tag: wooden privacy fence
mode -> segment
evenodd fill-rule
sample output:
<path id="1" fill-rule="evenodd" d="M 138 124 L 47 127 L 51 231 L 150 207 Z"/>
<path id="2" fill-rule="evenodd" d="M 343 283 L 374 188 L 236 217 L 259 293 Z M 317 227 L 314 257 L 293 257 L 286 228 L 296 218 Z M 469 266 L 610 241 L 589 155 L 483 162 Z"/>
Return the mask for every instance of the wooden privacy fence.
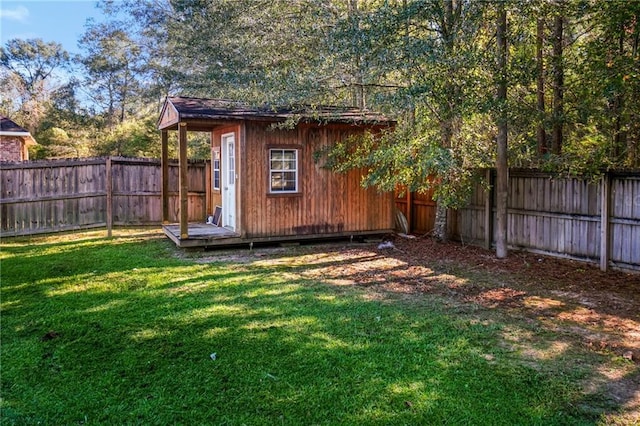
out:
<path id="1" fill-rule="evenodd" d="M 14 236 L 102 227 L 110 228 L 114 225 L 159 225 L 162 220 L 161 191 L 162 184 L 160 160 L 110 157 L 104 158 L 38 161 L 0 164 L 0 236 Z M 210 163 L 205 161 L 190 161 L 188 171 L 189 199 L 189 221 L 204 221 L 207 213 L 207 185 L 210 175 Z M 177 221 L 179 212 L 178 181 L 178 162 L 169 162 L 169 221 Z"/>
<path id="2" fill-rule="evenodd" d="M 407 221 L 408 228 L 409 233 L 424 234 L 431 232 L 434 228 L 436 207 L 436 203 L 433 199 L 433 189 L 423 192 L 410 192 L 405 190 L 401 190 L 396 192 L 395 204 L 396 208 L 404 214 Z"/>
<path id="3" fill-rule="evenodd" d="M 159 225 L 162 221 L 160 160 L 111 157 L 105 158 L 4 163 L 0 163 L 0 236 L 16 236 L 120 225 Z M 551 174 L 529 170 L 511 170 L 509 178 L 508 242 L 511 247 L 563 257 L 579 259 L 599 263 L 602 269 L 612 266 L 640 271 L 640 172 L 609 172 L 598 182 L 572 178 L 554 178 Z M 467 206 L 450 214 L 450 233 L 463 241 L 491 247 L 495 241 L 495 194 L 478 184 Z M 191 161 L 188 170 L 189 221 L 204 221 L 210 204 L 208 187 L 211 176 L 210 163 L 205 161 Z M 426 233 L 432 230 L 436 207 L 429 194 L 406 194 L 396 199 L 396 205 L 408 218 L 411 232 Z M 178 179 L 178 162 L 171 162 L 169 166 L 169 220 L 177 223 L 179 214 Z M 485 176 L 492 184 L 495 180 L 495 171 L 489 170 Z"/>
<path id="4" fill-rule="evenodd" d="M 533 170 L 511 170 L 509 176 L 508 215 L 508 242 L 511 247 L 555 256 L 584 260 L 599 264 L 603 271 L 612 266 L 625 269 L 640 270 L 640 172 L 610 172 L 597 182 L 574 178 L 556 178 L 551 174 Z M 487 191 L 479 184 L 475 187 L 467 207 L 449 213 L 449 231 L 453 238 L 490 248 L 495 244 L 496 206 L 496 193 L 492 190 Z M 419 194 L 406 194 L 396 197 L 396 207 L 407 216 L 411 232 L 421 234 L 430 232 L 433 228 L 435 216 L 435 203 L 430 202 L 431 193 Z M 495 181 L 495 170 L 485 171 L 485 180 L 489 182 L 492 189 Z"/>

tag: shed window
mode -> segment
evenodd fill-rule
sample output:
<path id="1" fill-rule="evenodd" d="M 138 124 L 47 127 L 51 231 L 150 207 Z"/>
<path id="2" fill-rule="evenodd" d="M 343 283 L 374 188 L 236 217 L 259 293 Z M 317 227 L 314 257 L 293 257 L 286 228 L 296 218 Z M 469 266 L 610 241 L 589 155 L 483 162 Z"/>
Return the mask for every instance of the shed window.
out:
<path id="1" fill-rule="evenodd" d="M 213 151 L 212 159 L 213 158 L 213 174 L 212 178 L 213 182 L 213 190 L 220 190 L 220 152 L 219 148 L 215 148 Z"/>
<path id="2" fill-rule="evenodd" d="M 293 193 L 298 192 L 298 150 L 294 149 L 269 149 L 270 171 L 270 193 Z"/>

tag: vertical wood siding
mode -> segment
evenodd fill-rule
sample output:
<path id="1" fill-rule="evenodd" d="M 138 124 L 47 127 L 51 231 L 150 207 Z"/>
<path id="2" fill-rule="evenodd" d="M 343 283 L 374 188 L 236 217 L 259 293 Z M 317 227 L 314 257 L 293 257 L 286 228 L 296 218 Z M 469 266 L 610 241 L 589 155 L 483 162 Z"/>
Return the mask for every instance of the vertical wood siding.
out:
<path id="1" fill-rule="evenodd" d="M 346 139 L 355 130 L 337 126 L 324 126 L 302 125 L 290 130 L 270 129 L 266 123 L 246 123 L 245 169 L 241 185 L 243 228 L 246 237 L 262 237 L 294 235 L 348 234 L 352 232 L 385 231 L 393 228 L 393 195 L 380 193 L 373 188 L 365 189 L 360 186 L 361 172 L 357 170 L 344 174 L 338 174 L 323 167 L 323 160 L 316 158 L 319 151 L 337 141 Z M 268 150 L 275 147 L 299 149 L 299 194 L 269 194 L 269 177 Z"/>

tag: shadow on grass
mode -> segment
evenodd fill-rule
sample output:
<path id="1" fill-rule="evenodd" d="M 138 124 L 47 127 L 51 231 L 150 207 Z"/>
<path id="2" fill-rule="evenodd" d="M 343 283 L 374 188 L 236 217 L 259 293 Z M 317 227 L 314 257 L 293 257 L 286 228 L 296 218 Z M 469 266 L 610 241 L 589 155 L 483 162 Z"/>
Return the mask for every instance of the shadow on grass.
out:
<path id="1" fill-rule="evenodd" d="M 423 298 L 421 303 L 371 298 L 361 287 L 328 285 L 336 278 L 325 274 L 324 267 L 354 267 L 365 262 L 384 262 L 384 256 L 374 254 L 333 262 L 329 259 L 312 263 L 302 258 L 278 264 L 198 264 L 172 259 L 163 243 L 92 241 L 89 246 L 66 244 L 61 251 L 37 255 L 37 246 L 29 258 L 37 260 L 37 269 L 15 256 L 3 259 L 2 378 L 3 416 L 8 423 L 84 423 L 347 424 L 589 424 L 600 414 L 580 409 L 583 397 L 572 376 L 556 376 L 555 360 L 549 358 L 548 365 L 530 366 L 500 343 L 507 323 L 484 321 L 457 311 L 452 315 L 438 299 Z M 379 265 L 368 286 L 387 284 L 394 271 L 401 271 L 406 265 Z M 431 279 L 437 273 L 425 271 L 421 279 Z"/>
<path id="2" fill-rule="evenodd" d="M 399 255 L 398 251 L 384 252 L 357 250 L 346 259 L 332 258 L 324 249 L 315 261 L 294 262 L 286 271 L 309 276 L 308 271 L 315 269 L 321 272 L 310 275 L 328 284 L 357 285 L 388 294 L 399 294 L 420 300 L 424 297 L 444 297 L 444 303 L 464 312 L 478 311 L 478 316 L 491 311 L 491 317 L 506 325 L 501 333 L 502 345 L 515 353 L 527 365 L 538 371 L 565 376 L 585 394 L 577 404 L 581 411 L 595 415 L 621 411 L 620 424 L 633 424 L 640 421 L 640 370 L 638 366 L 638 322 L 640 316 L 638 308 L 624 310 L 614 309 L 607 303 L 594 303 L 567 296 L 561 287 L 545 288 L 526 288 L 518 285 L 518 277 L 510 277 L 504 272 L 495 277 L 491 274 L 481 273 L 471 265 L 441 264 L 434 261 L 430 267 L 411 261 L 411 256 Z M 355 264 L 369 263 L 368 267 L 350 268 L 350 263 L 355 259 Z M 349 250 L 343 247 L 335 249 L 338 254 Z M 617 298 L 614 290 L 611 299 Z M 626 300 L 633 307 L 633 300 Z"/>

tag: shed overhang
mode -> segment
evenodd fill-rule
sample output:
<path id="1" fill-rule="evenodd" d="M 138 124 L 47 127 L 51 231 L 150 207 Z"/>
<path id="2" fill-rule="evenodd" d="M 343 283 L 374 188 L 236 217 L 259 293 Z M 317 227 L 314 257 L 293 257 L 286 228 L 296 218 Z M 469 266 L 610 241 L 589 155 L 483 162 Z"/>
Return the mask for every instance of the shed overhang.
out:
<path id="1" fill-rule="evenodd" d="M 225 100 L 182 97 L 167 97 L 162 109 L 158 122 L 158 130 L 177 130 L 179 123 L 186 123 L 189 130 L 198 131 L 207 131 L 223 125 L 228 125 L 232 122 L 251 121 L 259 121 L 275 123 L 290 121 L 296 123 L 331 123 L 355 125 L 381 126 L 385 127 L 394 126 L 396 122 L 379 113 L 354 108 L 332 107 L 324 106 L 320 107 L 302 106 L 284 108 L 265 105 L 258 107 L 249 106 L 243 103 Z"/>

